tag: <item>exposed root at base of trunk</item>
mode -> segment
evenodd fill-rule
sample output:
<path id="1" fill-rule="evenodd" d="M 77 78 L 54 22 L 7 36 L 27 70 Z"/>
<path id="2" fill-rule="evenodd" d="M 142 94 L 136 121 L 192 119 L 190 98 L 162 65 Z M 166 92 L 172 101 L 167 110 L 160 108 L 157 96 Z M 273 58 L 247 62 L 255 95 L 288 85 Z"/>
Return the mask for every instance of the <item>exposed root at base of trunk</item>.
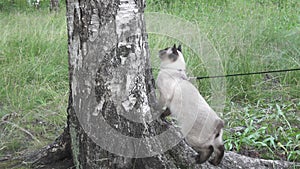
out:
<path id="1" fill-rule="evenodd" d="M 43 148 L 23 157 L 23 162 L 21 163 L 29 165 L 33 168 L 42 168 L 46 169 L 49 168 L 54 169 L 52 168 L 58 169 L 62 168 L 64 169 L 68 168 L 72 168 L 73 165 L 71 147 L 71 141 L 70 137 L 69 130 L 68 128 L 65 128 L 64 132 L 51 144 Z"/>

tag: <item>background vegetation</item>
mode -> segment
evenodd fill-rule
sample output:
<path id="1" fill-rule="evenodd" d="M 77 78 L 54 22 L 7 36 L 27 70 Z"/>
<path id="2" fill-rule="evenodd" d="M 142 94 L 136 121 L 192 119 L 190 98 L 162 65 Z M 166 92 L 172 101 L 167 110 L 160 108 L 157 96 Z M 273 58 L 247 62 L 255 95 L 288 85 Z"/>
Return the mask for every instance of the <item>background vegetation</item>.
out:
<path id="1" fill-rule="evenodd" d="M 42 1 L 41 9 L 37 10 L 21 1 L 4 0 L 0 2 L 0 109 L 0 159 L 12 157 L 43 146 L 54 140 L 62 131 L 65 125 L 68 94 L 67 40 L 65 8 L 63 5 L 59 13 L 49 13 L 47 1 Z M 176 15 L 198 25 L 202 33 L 205 33 L 223 60 L 224 68 L 227 74 L 293 68 L 300 68 L 300 2 L 296 0 L 203 0 L 147 0 L 147 11 L 154 11 Z M 227 97 L 225 110 L 221 115 L 227 124 L 224 138 L 227 150 L 231 150 L 254 157 L 261 157 L 271 159 L 281 159 L 300 162 L 300 72 L 294 72 L 227 78 Z M 188 69 L 195 76 L 207 75 L 205 66 L 199 57 L 185 46 L 183 51 L 188 61 Z M 149 41 L 151 49 L 158 47 L 165 48 L 178 40 L 150 34 Z M 211 95 L 211 88 L 208 80 L 197 81 L 201 94 L 210 101 Z M 154 58 L 153 68 L 159 68 Z M 156 51 L 152 51 L 153 58 Z"/>

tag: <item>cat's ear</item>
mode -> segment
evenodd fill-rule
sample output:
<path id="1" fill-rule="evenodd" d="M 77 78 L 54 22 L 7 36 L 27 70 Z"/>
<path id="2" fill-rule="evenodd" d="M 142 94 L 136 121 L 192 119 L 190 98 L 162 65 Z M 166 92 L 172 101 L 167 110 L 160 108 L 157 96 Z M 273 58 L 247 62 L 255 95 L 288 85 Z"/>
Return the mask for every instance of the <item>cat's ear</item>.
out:
<path id="1" fill-rule="evenodd" d="M 176 55 L 178 55 L 177 48 L 176 49 L 176 44 L 174 44 L 174 46 L 172 48 L 172 53 Z"/>
<path id="2" fill-rule="evenodd" d="M 178 51 L 182 52 L 182 48 L 180 44 L 177 49 Z"/>

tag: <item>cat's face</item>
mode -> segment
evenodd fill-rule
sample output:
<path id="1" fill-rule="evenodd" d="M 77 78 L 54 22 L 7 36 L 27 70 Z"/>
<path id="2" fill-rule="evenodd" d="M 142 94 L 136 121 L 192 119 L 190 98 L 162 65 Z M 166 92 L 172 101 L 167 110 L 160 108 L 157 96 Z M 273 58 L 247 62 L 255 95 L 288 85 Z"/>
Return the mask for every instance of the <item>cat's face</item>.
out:
<path id="1" fill-rule="evenodd" d="M 177 49 L 175 44 L 173 47 L 169 47 L 159 51 L 159 58 L 160 58 L 162 62 L 167 63 L 171 63 L 177 61 L 178 58 L 180 54 L 181 50 L 181 45 L 177 46 L 179 47 Z"/>

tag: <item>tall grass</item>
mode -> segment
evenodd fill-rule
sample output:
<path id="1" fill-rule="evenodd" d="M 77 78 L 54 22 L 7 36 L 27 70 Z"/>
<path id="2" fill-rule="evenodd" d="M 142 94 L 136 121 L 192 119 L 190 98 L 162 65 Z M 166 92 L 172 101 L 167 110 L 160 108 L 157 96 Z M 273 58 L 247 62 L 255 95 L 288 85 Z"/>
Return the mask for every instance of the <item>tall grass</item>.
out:
<path id="1" fill-rule="evenodd" d="M 48 142 L 53 140 L 59 133 L 64 126 L 66 112 L 68 88 L 67 47 L 66 25 L 65 22 L 64 12 L 57 14 L 51 14 L 45 11 L 37 11 L 33 12 L 24 12 L 2 13 L 0 15 L 1 35 L 0 46 L 0 116 L 16 124 L 1 123 L 0 127 L 1 131 L 0 138 L 0 155 L 7 151 L 18 151 L 32 145 L 44 145 L 44 141 Z M 41 143 L 34 140 L 27 134 L 21 130 L 17 126 L 21 127 L 27 130 L 37 137 Z"/>
<path id="2" fill-rule="evenodd" d="M 209 1 L 202 0 L 172 1 L 164 1 L 152 0 L 148 2 L 148 11 L 155 11 L 179 16 L 189 21 L 199 25 L 202 34 L 207 36 L 222 58 L 225 74 L 242 73 L 282 69 L 296 68 L 300 68 L 300 11 L 295 9 L 300 9 L 300 2 L 291 0 L 281 1 L 273 1 L 269 0 L 263 1 L 223 1 L 219 0 Z M 280 73 L 226 78 L 227 90 L 226 94 L 227 98 L 225 110 L 222 115 L 227 123 L 225 134 L 226 149 L 233 150 L 255 157 L 259 156 L 262 157 L 276 159 L 287 159 L 293 161 L 299 161 L 300 129 L 299 131 L 300 113 L 300 72 Z M 201 56 L 184 47 L 184 56 L 189 59 L 188 68 L 193 76 L 207 76 L 205 65 L 201 60 Z M 209 101 L 212 91 L 210 84 L 208 80 L 202 80 L 197 83 L 200 91 Z M 150 36 L 150 46 L 155 47 L 161 42 L 168 42 L 170 45 L 177 40 L 155 35 Z M 244 128 L 241 130 L 235 131 L 234 128 Z"/>
<path id="3" fill-rule="evenodd" d="M 14 124 L 0 123 L 0 157 L 32 147 L 36 148 L 46 144 L 51 141 L 61 132 L 65 125 L 68 88 L 67 37 L 66 30 L 65 11 L 55 14 L 49 13 L 47 8 L 38 10 L 4 10 L 0 14 L 0 117 Z M 234 0 L 230 1 L 218 0 L 209 1 L 205 0 L 166 1 L 154 0 L 147 0 L 147 11 L 153 11 L 171 14 L 185 19 L 193 23 L 198 24 L 202 34 L 206 35 L 222 59 L 223 66 L 226 74 L 293 68 L 300 67 L 300 2 L 293 0 L 250 0 L 246 1 Z M 300 132 L 299 128 L 300 120 L 300 72 L 288 72 L 263 75 L 227 78 L 226 106 L 224 111 L 221 115 L 227 124 L 224 138 L 227 150 L 233 150 L 246 154 L 254 151 L 257 156 L 273 159 L 287 159 L 291 161 L 300 161 Z M 188 63 L 188 70 L 192 76 L 200 76 L 207 75 L 206 65 L 199 56 L 183 44 L 183 51 Z M 171 45 L 175 42 L 179 43 L 176 39 L 150 34 L 149 40 L 154 68 L 160 67 L 155 55 L 158 48 L 164 48 Z M 212 91 L 209 80 L 197 81 L 201 94 L 210 101 Z M 34 139 L 21 129 L 26 130 L 39 140 Z M 156 68 L 153 74 L 157 73 Z"/>

